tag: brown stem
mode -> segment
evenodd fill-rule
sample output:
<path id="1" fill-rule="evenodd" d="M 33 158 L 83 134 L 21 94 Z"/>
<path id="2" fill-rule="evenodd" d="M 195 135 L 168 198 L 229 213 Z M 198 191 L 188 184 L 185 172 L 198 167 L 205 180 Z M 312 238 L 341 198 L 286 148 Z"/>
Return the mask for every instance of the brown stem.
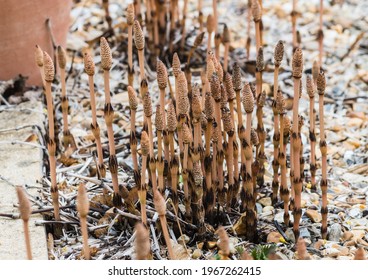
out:
<path id="1" fill-rule="evenodd" d="M 322 238 L 326 239 L 327 235 L 327 216 L 328 212 L 327 205 L 327 189 L 328 185 L 327 176 L 327 145 L 325 137 L 324 120 L 324 98 L 323 94 L 319 96 L 319 103 L 320 125 L 320 148 L 322 156 L 322 179 L 320 185 L 321 185 L 322 195 L 322 204 L 321 208 L 322 216 L 322 226 L 321 228 Z"/>
<path id="2" fill-rule="evenodd" d="M 296 0 L 293 0 L 292 7 L 291 17 L 292 25 L 292 35 L 293 41 L 292 39 L 293 45 L 293 52 L 297 46 L 297 40 L 296 23 L 296 19 L 297 15 L 296 8 Z"/>
<path id="3" fill-rule="evenodd" d="M 28 260 L 32 260 L 32 254 L 31 249 L 30 236 L 29 231 L 28 220 L 24 220 L 23 223 L 24 234 L 25 240 L 26 245 L 27 257 Z"/>
<path id="4" fill-rule="evenodd" d="M 261 46 L 261 36 L 260 32 L 261 34 L 260 25 L 260 21 L 255 21 L 255 25 L 256 41 L 256 45 L 257 53 L 258 51 Z"/>
<path id="5" fill-rule="evenodd" d="M 146 205 L 146 180 L 147 160 L 147 156 L 143 155 L 142 156 L 142 161 L 141 180 L 141 185 L 138 191 L 139 201 L 140 199 L 141 211 L 141 216 L 143 224 L 147 224 Z"/>
<path id="6" fill-rule="evenodd" d="M 87 221 L 86 217 L 80 217 L 82 238 L 83 238 L 83 244 L 84 256 L 86 260 L 90 260 L 91 259 L 90 254 L 90 250 L 88 244 L 88 234 L 87 225 Z"/>
<path id="7" fill-rule="evenodd" d="M 153 145 L 153 137 L 152 122 L 151 117 L 147 117 L 148 128 L 150 143 L 149 147 L 150 161 L 155 160 L 154 156 Z M 152 169 L 150 168 L 152 179 L 152 183 L 153 191 L 156 191 L 157 189 L 156 172 L 155 168 Z"/>
<path id="8" fill-rule="evenodd" d="M 95 96 L 94 85 L 94 81 L 93 76 L 89 76 L 89 83 L 90 97 L 92 116 L 92 131 L 95 138 L 96 146 L 97 150 L 98 162 L 99 168 L 104 165 L 103 160 L 102 146 L 101 142 L 100 135 L 99 127 L 97 122 L 96 107 Z M 105 176 L 105 171 L 100 170 L 100 174 L 103 179 Z"/>
<path id="9" fill-rule="evenodd" d="M 138 56 L 140 71 L 140 78 L 141 82 L 143 80 L 145 76 L 144 59 L 144 49 L 140 50 L 138 50 Z"/>
<path id="10" fill-rule="evenodd" d="M 169 238 L 169 233 L 167 227 L 167 221 L 165 215 L 161 215 L 163 216 L 160 216 L 160 220 L 162 228 L 162 230 L 164 237 L 168 252 L 169 256 L 169 257 L 171 260 L 175 260 L 175 256 L 173 250 L 170 237 Z"/>
<path id="11" fill-rule="evenodd" d="M 226 44 L 225 42 L 224 58 L 224 66 L 223 68 L 224 72 L 227 72 L 228 68 L 228 61 L 229 51 L 229 47 L 230 43 L 228 41 Z"/>
<path id="12" fill-rule="evenodd" d="M 56 178 L 56 160 L 55 156 L 56 150 L 55 135 L 54 128 L 54 124 L 53 105 L 51 89 L 51 83 L 46 81 L 46 97 L 48 117 L 49 133 L 48 150 L 49 154 L 50 168 L 51 190 L 52 199 L 53 203 L 54 209 L 55 220 L 60 221 L 59 208 L 59 204 L 58 197 L 59 199 L 58 188 Z"/>
<path id="13" fill-rule="evenodd" d="M 301 141 L 300 134 L 298 130 L 298 123 L 299 125 L 298 116 L 299 99 L 300 83 L 300 78 L 294 78 L 294 88 L 293 111 L 293 117 L 292 138 L 293 142 L 292 147 L 293 153 L 294 171 L 294 175 L 293 184 L 295 195 L 294 204 L 295 202 L 294 215 L 294 223 L 293 227 L 295 238 L 298 239 L 299 235 L 299 226 L 301 215 L 301 195 L 302 185 L 300 167 L 300 149 Z"/>
<path id="14" fill-rule="evenodd" d="M 280 189 L 281 199 L 283 200 L 284 204 L 284 223 L 287 227 L 288 226 L 289 222 L 289 191 L 287 185 L 287 178 L 286 174 L 287 170 L 286 161 L 286 143 L 284 143 L 284 113 L 280 114 L 280 144 L 279 161 L 281 168 L 281 184 Z"/>

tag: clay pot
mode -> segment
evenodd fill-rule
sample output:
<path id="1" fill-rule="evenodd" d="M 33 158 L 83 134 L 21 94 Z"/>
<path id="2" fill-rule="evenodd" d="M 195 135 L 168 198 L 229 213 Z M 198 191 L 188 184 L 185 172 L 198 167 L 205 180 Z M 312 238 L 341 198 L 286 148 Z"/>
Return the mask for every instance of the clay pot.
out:
<path id="1" fill-rule="evenodd" d="M 0 0 L 0 36 L 1 40 L 0 49 L 0 80 L 8 80 L 13 78 L 20 74 L 28 77 L 27 85 L 41 85 L 41 79 L 39 70 L 35 63 L 34 54 L 36 44 L 46 51 L 53 57 L 54 54 L 51 39 L 46 27 L 46 19 L 50 19 L 51 28 L 56 45 L 65 46 L 67 33 L 69 28 L 70 20 L 70 12 L 72 4 L 72 0 L 7 0 Z"/>

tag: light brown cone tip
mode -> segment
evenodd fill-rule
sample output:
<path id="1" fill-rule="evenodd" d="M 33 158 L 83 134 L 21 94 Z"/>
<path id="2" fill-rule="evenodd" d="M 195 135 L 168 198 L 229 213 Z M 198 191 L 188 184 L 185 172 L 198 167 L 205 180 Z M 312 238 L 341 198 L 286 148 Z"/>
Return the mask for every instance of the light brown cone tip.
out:
<path id="1" fill-rule="evenodd" d="M 254 99 L 249 83 L 246 83 L 243 88 L 242 91 L 242 100 L 244 109 L 246 112 L 247 113 L 252 113 L 254 109 Z"/>
<path id="2" fill-rule="evenodd" d="M 144 35 L 139 22 L 140 21 L 136 20 L 134 22 L 134 37 L 135 45 L 138 50 L 143 50 L 145 46 L 145 40 Z"/>
<path id="3" fill-rule="evenodd" d="M 62 46 L 58 46 L 57 49 L 57 54 L 58 64 L 60 68 L 61 69 L 65 69 L 66 65 L 67 57 L 66 52 Z"/>
<path id="4" fill-rule="evenodd" d="M 85 217 L 88 215 L 89 209 L 89 202 L 85 186 L 83 185 L 85 184 L 80 184 L 78 188 L 77 201 L 77 211 L 79 212 L 80 216 L 81 217 Z"/>
<path id="5" fill-rule="evenodd" d="M 279 67 L 281 64 L 283 58 L 284 52 L 284 44 L 280 39 L 277 44 L 275 48 L 274 57 L 274 62 L 276 67 Z"/>
<path id="6" fill-rule="evenodd" d="M 158 85 L 160 89 L 165 89 L 167 86 L 168 80 L 168 76 L 166 67 L 162 61 L 161 60 L 157 60 L 157 67 L 156 65 L 157 73 L 157 77 Z"/>
<path id="7" fill-rule="evenodd" d="M 293 56 L 292 63 L 292 69 L 293 77 L 299 79 L 301 78 L 303 69 L 303 53 L 301 48 L 296 48 L 296 49 Z"/>
<path id="8" fill-rule="evenodd" d="M 146 131 L 143 131 L 141 135 L 141 152 L 143 156 L 147 156 L 149 153 L 149 137 Z"/>
<path id="9" fill-rule="evenodd" d="M 43 53 L 44 71 L 45 77 L 45 81 L 51 83 L 54 79 L 55 72 L 54 71 L 54 64 L 51 58 L 48 53 L 44 51 Z"/>
<path id="10" fill-rule="evenodd" d="M 88 53 L 84 53 L 84 69 L 87 74 L 87 75 L 92 76 L 95 74 L 95 65 L 92 56 Z"/>
<path id="11" fill-rule="evenodd" d="M 36 63 L 38 66 L 39 67 L 43 67 L 44 64 L 43 59 L 43 52 L 41 48 L 37 45 L 36 44 L 35 55 L 35 59 Z"/>
<path id="12" fill-rule="evenodd" d="M 101 37 L 100 42 L 101 61 L 101 66 L 103 70 L 108 71 L 111 69 L 112 63 L 112 55 L 111 50 L 107 41 L 104 37 Z"/>
<path id="13" fill-rule="evenodd" d="M 128 92 L 129 104 L 131 110 L 137 110 L 138 106 L 137 95 L 134 89 L 132 88 L 134 87 L 128 86 L 127 88 Z"/>
<path id="14" fill-rule="evenodd" d="M 134 5 L 135 4 L 132 3 L 128 4 L 126 11 L 126 15 L 127 23 L 129 25 L 133 25 L 134 23 L 135 14 L 134 11 Z"/>

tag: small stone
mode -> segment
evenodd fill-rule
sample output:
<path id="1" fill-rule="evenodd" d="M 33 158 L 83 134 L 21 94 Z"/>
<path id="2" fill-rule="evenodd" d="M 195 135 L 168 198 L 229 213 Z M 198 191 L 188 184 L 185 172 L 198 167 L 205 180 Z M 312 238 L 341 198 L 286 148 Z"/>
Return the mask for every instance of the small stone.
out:
<path id="1" fill-rule="evenodd" d="M 257 214 L 261 214 L 263 212 L 262 205 L 258 203 L 256 203 L 256 208 Z"/>
<path id="2" fill-rule="evenodd" d="M 179 244 L 183 244 L 184 241 L 186 245 L 190 240 L 190 238 L 186 235 L 184 234 L 178 238 L 178 242 Z"/>
<path id="3" fill-rule="evenodd" d="M 274 211 L 274 207 L 272 206 L 266 206 L 263 208 L 263 212 L 265 213 L 269 212 Z"/>
<path id="4" fill-rule="evenodd" d="M 354 235 L 352 232 L 348 231 L 347 231 L 343 233 L 341 238 L 343 241 L 347 241 L 352 239 Z"/>
<path id="5" fill-rule="evenodd" d="M 342 229 L 340 224 L 336 223 L 335 223 L 331 225 L 330 230 L 328 236 L 328 240 L 330 241 L 334 241 L 338 242 L 339 241 L 342 234 Z"/>
<path id="6" fill-rule="evenodd" d="M 359 118 L 352 118 L 347 122 L 347 126 L 350 127 L 360 127 L 363 123 L 365 121 Z"/>
<path id="7" fill-rule="evenodd" d="M 322 254 L 329 257 L 338 257 L 340 255 L 340 251 L 338 249 L 334 248 L 326 248 L 326 249 L 322 251 Z"/>
<path id="8" fill-rule="evenodd" d="M 282 223 L 283 225 L 284 221 L 284 217 L 283 219 L 284 213 L 284 211 L 282 211 L 276 214 L 274 219 L 280 224 Z M 294 218 L 292 212 L 293 211 L 289 211 L 290 223 L 293 223 L 294 222 Z"/>
<path id="9" fill-rule="evenodd" d="M 267 243 L 280 243 L 280 238 L 282 238 L 281 234 L 278 232 L 270 232 L 267 237 Z"/>
<path id="10" fill-rule="evenodd" d="M 365 231 L 363 230 L 351 230 L 351 233 L 353 234 L 353 238 L 356 242 L 357 239 L 360 239 L 364 237 L 365 233 Z"/>
<path id="11" fill-rule="evenodd" d="M 321 239 L 320 239 L 316 242 L 315 242 L 313 247 L 318 250 L 320 250 L 321 247 L 325 244 L 325 240 Z"/>
<path id="12" fill-rule="evenodd" d="M 322 217 L 320 213 L 316 210 L 308 209 L 306 212 L 307 217 L 311 219 L 312 221 L 312 222 L 316 223 L 320 223 L 322 221 Z"/>
<path id="13" fill-rule="evenodd" d="M 288 228 L 285 232 L 286 237 L 287 237 L 290 242 L 295 243 L 295 236 L 293 230 L 290 228 Z"/>
<path id="14" fill-rule="evenodd" d="M 311 236 L 309 230 L 307 228 L 303 227 L 304 228 L 300 228 L 300 237 L 303 237 L 305 240 L 305 238 L 307 239 L 311 238 Z"/>
<path id="15" fill-rule="evenodd" d="M 192 255 L 192 259 L 197 259 L 201 257 L 202 255 L 202 250 L 198 249 L 195 249 Z"/>
<path id="16" fill-rule="evenodd" d="M 349 212 L 349 216 L 353 218 L 361 218 L 362 214 L 362 211 L 358 208 L 352 208 Z"/>
<path id="17" fill-rule="evenodd" d="M 259 198 L 258 202 L 265 207 L 266 206 L 271 206 L 272 204 L 271 198 L 269 197 L 265 197 L 260 199 Z"/>

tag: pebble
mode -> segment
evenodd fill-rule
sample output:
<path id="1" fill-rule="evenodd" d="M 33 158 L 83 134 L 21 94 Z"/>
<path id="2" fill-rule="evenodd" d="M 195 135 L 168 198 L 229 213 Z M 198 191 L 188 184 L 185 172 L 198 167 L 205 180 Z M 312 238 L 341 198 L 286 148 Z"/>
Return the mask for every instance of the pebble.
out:
<path id="1" fill-rule="evenodd" d="M 290 242 L 295 243 L 295 238 L 293 230 L 290 228 L 288 228 L 285 232 L 286 237 L 287 237 Z"/>
<path id="2" fill-rule="evenodd" d="M 272 206 L 266 206 L 263 208 L 263 212 L 267 213 L 268 212 L 274 211 L 274 207 Z"/>
<path id="3" fill-rule="evenodd" d="M 362 211 L 358 208 L 352 208 L 349 212 L 349 216 L 353 218 L 360 218 L 362 215 Z"/>
<path id="4" fill-rule="evenodd" d="M 300 228 L 300 237 L 301 237 L 305 238 L 310 239 L 311 237 L 309 230 L 307 228 L 303 227 L 304 228 Z"/>
<path id="5" fill-rule="evenodd" d="M 328 234 L 328 240 L 333 241 L 339 242 L 338 241 L 340 240 L 342 233 L 342 229 L 340 224 L 336 223 L 335 223 L 331 225 L 330 230 Z"/>
<path id="6" fill-rule="evenodd" d="M 184 241 L 186 245 L 190 240 L 190 238 L 186 235 L 184 234 L 178 238 L 178 240 L 179 244 L 183 244 L 183 240 Z"/>
<path id="7" fill-rule="evenodd" d="M 267 237 L 267 243 L 281 243 L 280 238 L 282 238 L 282 235 L 278 232 L 270 232 Z"/>
<path id="8" fill-rule="evenodd" d="M 195 249 L 192 255 L 192 259 L 197 259 L 201 257 L 202 255 L 202 250 L 198 249 Z"/>
<path id="9" fill-rule="evenodd" d="M 320 213 L 316 210 L 308 209 L 306 212 L 306 216 L 312 220 L 312 222 L 317 223 L 321 222 L 322 221 L 322 217 Z"/>
<path id="10" fill-rule="evenodd" d="M 347 241 L 353 238 L 354 234 L 352 232 L 348 231 L 347 231 L 343 233 L 341 238 L 343 241 Z"/>
<path id="11" fill-rule="evenodd" d="M 280 224 L 283 224 L 284 222 L 284 217 L 283 219 L 284 211 L 282 211 L 276 214 L 274 219 Z M 290 221 L 292 224 L 294 221 L 294 217 L 293 219 L 292 211 L 289 211 Z"/>
<path id="12" fill-rule="evenodd" d="M 257 214 L 261 214 L 263 211 L 262 205 L 258 203 L 256 203 L 256 208 Z"/>
<path id="13" fill-rule="evenodd" d="M 266 206 L 271 206 L 272 204 L 271 198 L 269 197 L 265 197 L 258 200 L 258 201 L 261 205 L 265 207 Z"/>

